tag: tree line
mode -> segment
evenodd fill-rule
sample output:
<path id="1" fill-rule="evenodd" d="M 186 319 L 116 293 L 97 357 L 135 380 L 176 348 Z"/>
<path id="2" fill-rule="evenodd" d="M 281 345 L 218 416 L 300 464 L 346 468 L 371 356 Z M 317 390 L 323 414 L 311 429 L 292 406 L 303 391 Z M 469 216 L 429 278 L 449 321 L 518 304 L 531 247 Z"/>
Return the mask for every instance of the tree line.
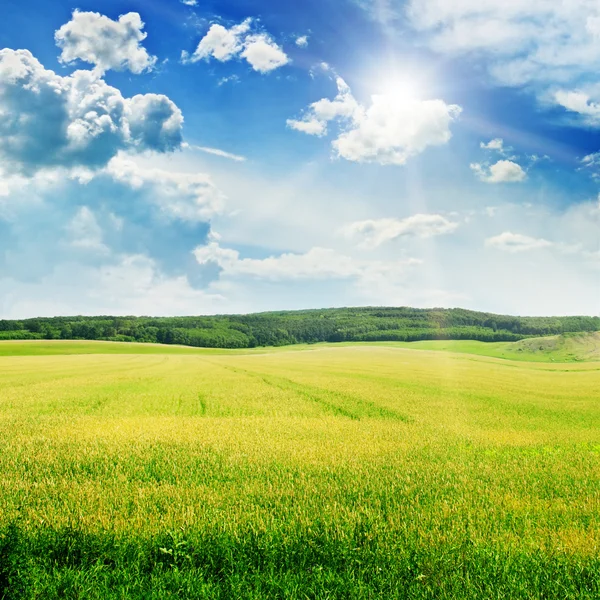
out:
<path id="1" fill-rule="evenodd" d="M 301 343 L 366 341 L 410 341 L 444 339 L 467 339 L 485 341 L 515 341 L 528 337 L 600 330 L 600 318 L 583 316 L 559 317 L 517 317 L 459 309 L 431 309 L 366 307 L 260 313 L 256 314 L 185 317 L 139 317 L 85 316 L 41 318 L 18 320 L 0 320 L 0 339 L 51 339 L 129 341 L 225 348 L 247 348 L 261 346 L 277 346 Z"/>

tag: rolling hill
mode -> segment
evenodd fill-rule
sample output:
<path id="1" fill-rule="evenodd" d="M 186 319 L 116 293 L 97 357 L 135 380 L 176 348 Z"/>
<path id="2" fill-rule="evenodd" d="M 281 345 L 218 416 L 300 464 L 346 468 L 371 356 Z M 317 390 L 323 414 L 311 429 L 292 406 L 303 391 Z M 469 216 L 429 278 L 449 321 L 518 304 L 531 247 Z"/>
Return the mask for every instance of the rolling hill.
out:
<path id="1" fill-rule="evenodd" d="M 22 320 L 0 320 L 0 340 L 28 339 L 97 340 L 156 343 L 215 348 L 247 348 L 328 342 L 411 342 L 425 340 L 475 340 L 483 342 L 513 342 L 533 337 L 558 335 L 567 333 L 596 332 L 600 330 L 600 317 L 519 317 L 478 312 L 461 309 L 418 309 L 406 307 L 366 307 L 260 313 L 256 314 L 177 317 L 116 317 L 112 316 L 39 318 Z"/>

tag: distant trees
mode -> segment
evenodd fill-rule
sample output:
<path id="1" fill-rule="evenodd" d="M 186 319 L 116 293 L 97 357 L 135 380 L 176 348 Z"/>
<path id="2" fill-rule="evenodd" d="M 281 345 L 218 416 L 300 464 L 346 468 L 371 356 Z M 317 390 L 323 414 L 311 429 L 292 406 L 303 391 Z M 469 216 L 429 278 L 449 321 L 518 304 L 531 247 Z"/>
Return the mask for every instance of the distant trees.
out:
<path id="1" fill-rule="evenodd" d="M 148 317 L 63 317 L 16 320 L 0 320 L 0 339 L 76 339 L 130 341 L 185 345 L 202 347 L 243 348 L 261 346 L 279 346 L 300 343 L 359 341 L 409 341 L 443 339 L 470 339 L 484 341 L 513 341 L 527 337 L 600 330 L 600 317 L 517 317 L 478 312 L 461 309 L 417 309 L 406 307 L 366 307 L 265 313 L 246 315 L 160 318 Z"/>

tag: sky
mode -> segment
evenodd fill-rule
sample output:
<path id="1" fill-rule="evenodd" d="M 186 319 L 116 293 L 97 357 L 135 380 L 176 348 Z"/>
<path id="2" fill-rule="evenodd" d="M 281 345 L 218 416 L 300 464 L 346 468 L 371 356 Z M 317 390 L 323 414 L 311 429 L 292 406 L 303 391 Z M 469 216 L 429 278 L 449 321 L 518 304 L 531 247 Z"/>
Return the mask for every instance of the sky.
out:
<path id="1" fill-rule="evenodd" d="M 505 314 L 540 315 L 600 315 L 600 5 L 594 0 L 307 0 L 298 3 L 267 0 L 29 0 L 3 0 L 0 9 L 0 318 L 66 315 L 197 315 L 343 306 L 459 307 Z"/>

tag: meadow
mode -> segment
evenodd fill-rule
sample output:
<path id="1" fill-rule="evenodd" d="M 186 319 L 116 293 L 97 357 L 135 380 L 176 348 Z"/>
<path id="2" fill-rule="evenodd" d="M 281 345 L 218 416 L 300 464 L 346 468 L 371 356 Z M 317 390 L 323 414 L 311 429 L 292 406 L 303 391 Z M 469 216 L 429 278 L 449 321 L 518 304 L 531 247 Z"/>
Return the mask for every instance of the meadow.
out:
<path id="1" fill-rule="evenodd" d="M 552 344 L 523 341 L 521 347 L 463 341 L 406 344 L 293 346 L 280 349 L 213 350 L 104 342 L 37 341 L 0 343 L 0 599 L 201 598 L 598 599 L 600 594 L 600 364 L 595 352 L 596 336 Z"/>

